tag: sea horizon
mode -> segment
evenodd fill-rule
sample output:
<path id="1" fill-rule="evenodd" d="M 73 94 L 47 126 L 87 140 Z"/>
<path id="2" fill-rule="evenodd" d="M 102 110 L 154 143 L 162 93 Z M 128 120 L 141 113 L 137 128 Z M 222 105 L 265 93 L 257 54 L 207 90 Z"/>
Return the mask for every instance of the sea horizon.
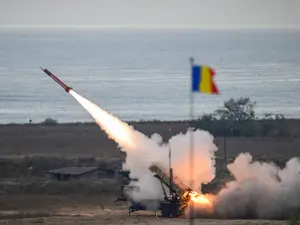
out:
<path id="1" fill-rule="evenodd" d="M 39 65 L 47 68 L 77 92 L 124 121 L 141 120 L 187 120 L 189 116 L 189 78 L 190 72 L 189 57 L 194 57 L 196 64 L 206 64 L 212 66 L 216 72 L 215 81 L 220 90 L 220 96 L 212 96 L 199 93 L 195 93 L 195 117 L 207 113 L 211 113 L 230 98 L 248 97 L 257 103 L 256 112 L 258 116 L 268 113 L 282 114 L 289 118 L 298 118 L 300 114 L 300 29 L 240 29 L 236 30 L 200 29 L 99 29 L 22 29 L 6 29 L 0 26 L 0 124 L 15 123 L 19 124 L 28 123 L 29 119 L 34 123 L 39 123 L 49 117 L 61 123 L 72 122 L 92 121 L 91 117 L 73 98 L 69 96 L 46 75 L 40 70 Z"/>

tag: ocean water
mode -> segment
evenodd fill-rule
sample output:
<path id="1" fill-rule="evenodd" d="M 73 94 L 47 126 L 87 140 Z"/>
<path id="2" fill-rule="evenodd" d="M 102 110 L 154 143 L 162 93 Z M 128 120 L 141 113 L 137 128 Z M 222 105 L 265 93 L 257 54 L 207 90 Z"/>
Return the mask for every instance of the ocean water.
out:
<path id="1" fill-rule="evenodd" d="M 108 111 L 124 120 L 135 120 L 162 119 L 166 120 L 187 119 L 189 115 L 189 100 L 190 70 L 189 57 L 193 56 L 196 63 L 210 65 L 216 70 L 215 81 L 221 93 L 217 96 L 195 93 L 195 116 L 210 112 L 221 106 L 224 101 L 232 97 L 248 96 L 257 103 L 256 111 L 259 116 L 266 112 L 285 114 L 288 117 L 299 117 L 300 110 L 300 31 L 266 30 L 217 30 L 213 31 L 195 30 L 162 30 L 106 29 L 91 30 L 51 29 L 0 29 L 0 123 L 26 123 L 30 119 L 34 122 L 42 122 L 47 116 L 56 119 L 60 122 L 92 121 L 91 117 L 79 104 L 40 69 L 40 65 L 44 66 L 73 88 L 78 93 L 89 99 Z"/>

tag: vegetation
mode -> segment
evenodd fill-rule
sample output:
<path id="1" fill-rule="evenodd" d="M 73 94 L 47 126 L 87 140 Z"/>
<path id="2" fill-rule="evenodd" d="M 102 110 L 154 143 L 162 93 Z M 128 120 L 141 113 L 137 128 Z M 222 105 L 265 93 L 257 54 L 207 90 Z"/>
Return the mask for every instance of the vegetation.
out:
<path id="1" fill-rule="evenodd" d="M 113 180 L 107 180 L 91 181 L 83 183 L 79 181 L 65 182 L 52 181 L 47 178 L 47 171 L 53 169 L 68 166 L 96 166 L 105 169 L 115 169 L 120 166 L 120 160 L 113 161 L 106 158 L 97 158 L 93 157 L 81 158 L 71 158 L 42 156 L 24 157 L 0 157 L 0 193 L 10 194 L 19 193 L 69 194 L 76 193 L 96 194 L 105 192 L 110 193 L 115 192 L 118 187 Z M 212 113 L 202 115 L 193 122 L 196 128 L 207 130 L 215 136 L 272 137 L 294 137 L 300 135 L 298 125 L 293 122 L 296 120 L 286 119 L 283 115 L 279 115 L 268 113 L 262 117 L 258 117 L 255 111 L 256 103 L 249 98 L 245 97 L 235 99 L 233 98 L 225 101 L 223 105 Z M 133 125 L 146 123 L 153 124 L 157 131 L 160 123 L 164 123 L 168 125 L 160 128 L 160 133 L 166 140 L 177 132 L 183 132 L 189 125 L 189 121 L 170 121 L 166 122 L 157 120 L 153 121 L 128 122 Z M 203 186 L 206 191 L 216 190 L 228 179 L 230 179 L 230 173 L 224 168 L 211 183 Z M 45 126 L 58 125 L 57 119 L 47 118 L 39 125 Z M 169 127 L 179 123 L 184 124 L 180 128 L 169 131 Z M 275 163 L 278 165 L 284 165 L 286 158 L 279 158 Z M 69 144 L 66 142 L 61 142 L 62 147 Z M 142 133 L 147 133 L 147 129 L 141 129 Z M 94 126 L 94 123 L 82 123 L 83 124 L 89 124 Z M 77 127 L 80 123 L 72 124 Z M 150 130 L 147 135 L 151 136 Z M 57 148 L 60 149 L 60 144 Z"/>
<path id="2" fill-rule="evenodd" d="M 95 166 L 101 169 L 116 169 L 121 164 L 120 160 L 110 160 L 98 159 L 93 157 L 83 158 L 66 158 L 60 157 L 38 156 L 34 156 L 30 157 L 26 156 L 17 158 L 13 157 L 0 157 L 0 179 L 11 178 L 17 178 L 40 177 L 45 177 L 48 170 L 55 169 L 63 167 L 78 166 Z"/>
<path id="3" fill-rule="evenodd" d="M 207 113 L 198 117 L 193 123 L 195 128 L 207 130 L 215 136 L 250 137 L 294 137 L 300 135 L 300 130 L 295 131 L 294 129 L 289 129 L 291 125 L 296 119 L 287 119 L 281 114 L 266 113 L 264 116 L 260 117 L 256 116 L 255 108 L 257 102 L 253 101 L 248 97 L 242 97 L 238 98 L 232 98 L 224 102 L 223 106 L 211 113 Z M 138 122 L 129 121 L 128 124 L 149 123 L 153 124 L 160 123 L 170 123 L 170 125 L 174 123 L 186 123 L 189 121 L 166 121 L 154 120 L 148 121 L 142 120 Z M 51 118 L 47 118 L 40 124 L 47 125 L 56 125 L 58 124 L 57 120 Z M 84 123 L 77 123 L 73 125 L 86 124 L 93 124 L 86 122 Z"/>
<path id="4" fill-rule="evenodd" d="M 288 129 L 288 122 L 283 115 L 279 115 L 270 113 L 265 114 L 262 118 L 257 117 L 255 111 L 256 102 L 251 101 L 249 97 L 240 97 L 242 98 L 234 99 L 232 98 L 224 102 L 224 106 L 220 108 L 209 114 L 205 114 L 199 117 L 195 123 L 196 128 L 207 130 L 216 136 L 235 136 L 254 137 L 252 136 L 261 137 L 269 136 L 282 137 L 291 136 L 291 133 Z"/>
<path id="5" fill-rule="evenodd" d="M 35 194 L 58 195 L 72 195 L 76 194 L 85 195 L 99 195 L 104 193 L 107 194 L 117 194 L 120 189 L 116 180 L 110 179 L 103 179 L 96 181 L 88 181 L 74 180 L 66 182 L 43 180 L 32 179 L 28 180 L 16 182 L 0 182 L 0 193 L 8 195 L 25 194 Z"/>
<path id="6" fill-rule="evenodd" d="M 58 123 L 58 121 L 54 119 L 50 118 L 46 118 L 41 124 L 46 125 L 57 125 Z"/>
<path id="7" fill-rule="evenodd" d="M 297 219 L 297 216 L 294 216 L 290 219 L 289 224 L 290 225 L 300 225 L 300 223 Z"/>
<path id="8" fill-rule="evenodd" d="M 30 157 L 21 157 L 17 158 L 13 157 L 0 157 L 0 194 L 6 194 L 10 195 L 19 194 L 36 194 L 59 195 L 70 195 L 74 194 L 93 195 L 97 195 L 105 193 L 108 194 L 116 194 L 119 190 L 118 180 L 114 179 L 99 179 L 95 178 L 80 180 L 72 180 L 67 182 L 63 182 L 50 178 L 48 175 L 47 171 L 58 168 L 72 166 L 96 166 L 102 169 L 115 169 L 120 165 L 120 161 L 115 160 L 105 161 L 102 159 L 92 158 L 70 158 L 41 156 L 34 156 Z"/>

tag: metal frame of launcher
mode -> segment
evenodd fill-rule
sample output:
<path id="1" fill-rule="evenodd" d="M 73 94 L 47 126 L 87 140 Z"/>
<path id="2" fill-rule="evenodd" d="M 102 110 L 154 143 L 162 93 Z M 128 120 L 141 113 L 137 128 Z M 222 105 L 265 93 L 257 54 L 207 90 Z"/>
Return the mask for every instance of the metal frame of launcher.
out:
<path id="1" fill-rule="evenodd" d="M 152 164 L 149 168 L 150 171 L 154 173 L 154 177 L 155 177 L 160 181 L 161 185 L 164 195 L 164 200 L 158 202 L 156 210 L 160 210 L 163 217 L 176 217 L 181 216 L 184 212 L 187 206 L 190 199 L 189 193 L 193 190 L 187 186 L 177 177 L 173 175 L 172 168 L 170 168 L 169 176 L 162 168 L 155 164 Z M 150 210 L 141 202 L 136 202 L 132 201 L 132 203 L 129 208 L 129 216 L 131 212 L 142 210 Z M 164 187 L 164 185 L 169 188 L 170 195 L 168 196 Z"/>

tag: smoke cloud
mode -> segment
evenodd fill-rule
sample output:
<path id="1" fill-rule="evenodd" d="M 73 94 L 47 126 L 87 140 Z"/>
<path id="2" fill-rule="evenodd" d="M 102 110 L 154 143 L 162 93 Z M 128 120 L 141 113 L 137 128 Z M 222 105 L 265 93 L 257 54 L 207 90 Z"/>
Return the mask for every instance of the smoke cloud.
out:
<path id="1" fill-rule="evenodd" d="M 206 131 L 200 130 L 193 131 L 189 130 L 184 134 L 183 132 L 172 137 L 169 141 L 170 146 L 172 151 L 172 165 L 174 173 L 186 184 L 190 184 L 190 136 L 193 132 L 194 140 L 194 175 L 193 180 L 195 181 L 192 189 L 198 192 L 201 192 L 201 182 L 206 183 L 211 181 L 215 176 L 215 152 L 218 150 L 216 145 L 214 143 L 214 139 L 212 135 Z"/>
<path id="2" fill-rule="evenodd" d="M 288 161 L 285 168 L 281 169 L 272 163 L 252 162 L 252 156 L 248 153 L 243 153 L 238 156 L 233 163 L 228 165 L 228 169 L 233 175 L 235 179 L 234 181 L 227 183 L 226 188 L 221 190 L 217 197 L 216 208 L 216 213 L 222 217 L 233 218 L 248 218 L 275 219 L 286 218 L 294 212 L 299 209 L 300 203 L 300 197 L 299 193 L 300 187 L 300 178 L 299 174 L 300 168 L 300 164 L 297 158 L 293 158 Z"/>
<path id="3" fill-rule="evenodd" d="M 174 173 L 177 176 L 186 184 L 190 184 L 189 163 L 189 144 L 191 132 L 193 132 L 195 142 L 194 187 L 192 187 L 195 191 L 200 192 L 201 182 L 207 183 L 215 177 L 215 152 L 218 150 L 213 141 L 213 136 L 207 132 L 202 130 L 190 131 L 173 136 L 168 143 L 162 143 L 162 137 L 157 134 L 153 134 L 150 138 L 103 110 L 93 103 L 71 90 L 70 94 L 88 111 L 100 128 L 106 132 L 109 138 L 113 139 L 119 146 L 121 150 L 127 153 L 126 162 L 123 169 L 130 169 L 132 177 L 139 178 L 139 181 L 133 183 L 140 189 L 127 192 L 133 200 L 160 199 L 164 196 L 159 182 L 147 168 L 153 163 L 157 163 L 168 169 L 168 160 L 169 148 L 171 148 L 172 154 L 172 165 Z M 210 216 L 226 218 L 250 218 L 271 219 L 286 218 L 293 212 L 299 209 L 300 205 L 300 177 L 299 173 L 300 169 L 300 163 L 297 158 L 293 158 L 288 161 L 285 168 L 281 169 L 272 163 L 253 162 L 252 157 L 249 153 L 243 153 L 238 156 L 235 161 L 227 166 L 234 179 L 233 181 L 227 183 L 225 187 L 215 196 L 208 196 L 213 205 L 212 211 L 206 211 L 200 205 L 196 205 L 196 210 L 200 216 Z"/>
<path id="4" fill-rule="evenodd" d="M 182 133 L 172 137 L 168 143 L 162 143 L 162 137 L 158 134 L 153 134 L 150 138 L 143 134 L 137 131 L 131 126 L 103 110 L 90 101 L 79 95 L 72 90 L 70 94 L 88 111 L 100 128 L 106 132 L 109 138 L 113 139 L 119 146 L 122 151 L 126 152 L 126 162 L 123 169 L 129 169 L 132 177 L 139 178 L 139 181 L 133 183 L 139 190 L 132 189 L 129 193 L 134 200 L 151 199 L 163 199 L 163 193 L 159 181 L 156 179 L 148 168 L 152 163 L 156 163 L 168 169 L 169 157 L 169 148 L 171 148 L 172 154 L 172 165 L 174 174 L 187 184 L 190 184 L 189 159 L 189 143 L 191 132 L 193 132 L 195 142 L 194 172 L 194 190 L 200 191 L 200 186 L 201 182 L 208 182 L 214 178 L 215 170 L 215 165 L 214 152 L 218 150 L 213 141 L 213 136 L 207 132 L 202 130 L 188 131 L 184 134 Z"/>

